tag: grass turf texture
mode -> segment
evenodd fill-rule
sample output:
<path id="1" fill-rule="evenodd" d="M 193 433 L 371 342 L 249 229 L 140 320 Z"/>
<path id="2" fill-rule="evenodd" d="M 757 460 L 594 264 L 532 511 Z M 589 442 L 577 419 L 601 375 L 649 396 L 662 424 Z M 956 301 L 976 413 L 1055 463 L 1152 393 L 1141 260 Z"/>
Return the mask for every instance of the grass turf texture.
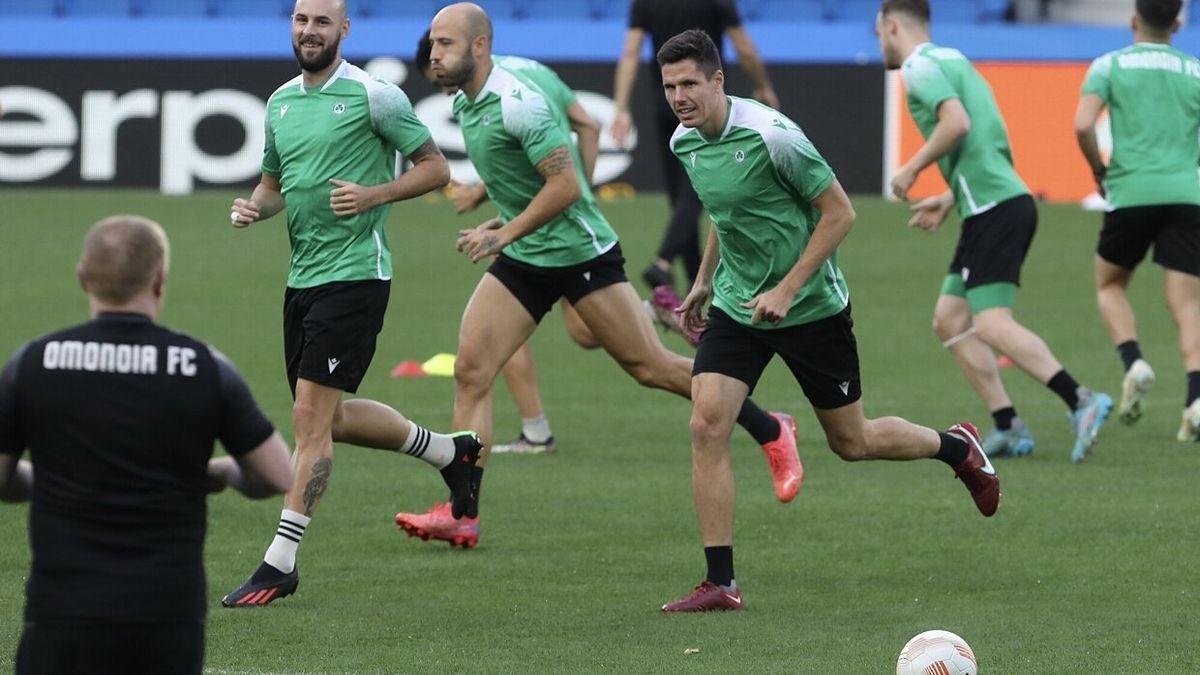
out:
<path id="1" fill-rule="evenodd" d="M 1037 436 L 1038 448 L 1030 458 L 997 462 L 1005 497 L 996 518 L 983 520 L 947 467 L 938 462 L 844 464 L 828 451 L 807 402 L 781 363 L 771 365 L 755 396 L 763 406 L 796 414 L 808 479 L 795 503 L 775 502 L 764 458 L 743 431 L 734 436 L 738 481 L 736 564 L 748 609 L 737 615 L 660 616 L 658 605 L 686 593 L 704 572 L 691 498 L 687 402 L 637 385 L 600 352 L 583 352 L 570 343 L 555 310 L 534 337 L 543 396 L 561 451 L 555 456 L 496 456 L 487 472 L 480 548 L 468 552 L 406 538 L 391 523 L 395 511 L 421 511 L 446 494 L 435 470 L 406 456 L 338 446 L 332 484 L 300 549 L 300 593 L 262 610 L 221 610 L 218 599 L 254 569 L 273 534 L 281 500 L 251 502 L 229 493 L 210 499 L 208 667 L 212 672 L 605 671 L 889 672 L 909 637 L 932 627 L 952 630 L 970 641 L 985 673 L 1193 672 L 1198 670 L 1199 448 L 1174 442 L 1185 385 L 1157 269 L 1148 264 L 1132 287 L 1145 353 L 1160 375 L 1145 418 L 1133 429 L 1110 421 L 1095 455 L 1082 465 L 1069 464 L 1071 438 L 1062 405 L 1051 393 L 1013 369 L 1004 374 L 1018 410 Z M 7 355 L 27 338 L 83 320 L 87 305 L 72 276 L 82 234 L 91 222 L 118 211 L 146 214 L 167 226 L 174 250 L 164 322 L 216 345 L 237 363 L 272 420 L 290 437 L 290 400 L 283 374 L 280 313 L 289 252 L 282 219 L 235 232 L 228 224 L 229 192 L 168 199 L 145 191 L 1 191 L 0 260 L 3 282 L 0 351 Z M 934 237 L 905 229 L 904 207 L 858 197 L 859 222 L 840 253 L 852 294 L 868 415 L 896 414 L 940 429 L 964 418 L 990 429 L 989 416 L 929 329 L 932 305 L 958 232 L 956 222 Z M 473 266 L 453 250 L 455 231 L 483 219 L 455 217 L 445 199 L 430 198 L 393 209 L 389 231 L 396 269 L 388 320 L 361 394 L 390 403 L 426 426 L 447 429 L 454 389 L 450 379 L 389 380 L 392 364 L 455 349 L 459 316 L 483 265 Z M 1017 306 L 1018 316 L 1042 335 L 1081 382 L 1118 396 L 1121 370 L 1094 308 L 1090 266 L 1099 217 L 1071 207 L 1045 207 Z M 28 567 L 25 507 L 4 506 L 0 514 L 0 668 L 8 670 L 20 631 L 23 583 Z M 602 205 L 622 238 L 631 276 L 649 260 L 665 218 L 665 202 L 654 195 Z M 512 402 L 501 386 L 497 393 L 497 440 L 507 440 L 520 430 Z M 671 335 L 668 346 L 687 354 L 685 343 Z"/>

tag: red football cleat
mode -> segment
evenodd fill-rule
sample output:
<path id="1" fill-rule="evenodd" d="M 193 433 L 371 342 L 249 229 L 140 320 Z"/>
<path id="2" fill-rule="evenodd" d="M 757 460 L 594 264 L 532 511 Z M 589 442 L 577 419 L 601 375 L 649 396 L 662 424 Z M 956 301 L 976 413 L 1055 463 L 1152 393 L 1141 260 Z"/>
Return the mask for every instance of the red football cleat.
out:
<path id="1" fill-rule="evenodd" d="M 694 589 L 688 596 L 662 606 L 660 611 L 667 613 L 699 612 L 714 611 L 736 611 L 743 609 L 743 602 L 739 590 L 735 590 L 731 593 L 724 590 L 719 586 L 706 580 Z"/>
<path id="2" fill-rule="evenodd" d="M 769 413 L 780 423 L 781 431 L 779 438 L 761 446 L 767 458 L 773 478 L 776 496 L 782 503 L 788 503 L 796 497 L 804 478 L 804 469 L 798 453 L 796 425 L 792 416 L 782 413 Z"/>
<path id="3" fill-rule="evenodd" d="M 969 448 L 968 457 L 954 468 L 956 477 L 963 481 L 980 512 L 986 517 L 992 516 L 997 510 L 1001 497 L 999 478 L 983 450 L 978 432 L 973 424 L 961 422 L 948 429 L 946 433 L 954 436 L 966 442 Z"/>
<path id="4" fill-rule="evenodd" d="M 453 519 L 450 504 L 437 502 L 430 510 L 423 514 L 398 513 L 395 517 L 396 525 L 411 537 L 418 537 L 426 541 L 433 539 L 449 542 L 451 547 L 460 546 L 465 549 L 476 546 L 479 536 L 479 518 Z"/>

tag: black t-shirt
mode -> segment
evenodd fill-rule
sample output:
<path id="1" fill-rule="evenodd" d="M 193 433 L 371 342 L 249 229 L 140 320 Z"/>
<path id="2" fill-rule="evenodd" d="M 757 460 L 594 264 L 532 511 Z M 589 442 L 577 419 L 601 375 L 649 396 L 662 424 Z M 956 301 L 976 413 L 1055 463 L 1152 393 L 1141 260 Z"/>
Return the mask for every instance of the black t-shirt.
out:
<path id="1" fill-rule="evenodd" d="M 241 377 L 224 356 L 186 335 L 160 327 L 141 314 L 103 314 L 91 322 L 35 340 L 19 350 L 0 375 L 0 453 L 19 455 L 28 448 L 35 466 L 29 525 L 33 567 L 27 586 L 26 617 L 31 620 L 64 619 L 119 621 L 197 620 L 205 617 L 206 593 L 202 556 L 206 522 L 206 466 L 218 438 L 231 456 L 245 455 L 270 437 L 274 429 L 258 407 Z"/>
<path id="2" fill-rule="evenodd" d="M 644 30 L 651 38 L 655 55 L 667 40 L 689 29 L 698 28 L 704 31 L 713 39 L 723 59 L 723 37 L 726 30 L 742 25 L 734 0 L 634 0 L 631 7 L 629 27 Z M 655 64 L 651 69 L 656 83 L 661 89 L 661 72 Z"/>

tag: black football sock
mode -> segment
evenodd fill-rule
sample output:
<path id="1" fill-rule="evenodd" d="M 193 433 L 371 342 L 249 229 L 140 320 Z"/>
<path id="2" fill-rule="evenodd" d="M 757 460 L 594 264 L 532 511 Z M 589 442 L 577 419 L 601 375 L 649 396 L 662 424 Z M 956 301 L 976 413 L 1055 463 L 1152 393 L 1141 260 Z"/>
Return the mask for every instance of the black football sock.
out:
<path id="1" fill-rule="evenodd" d="M 943 432 L 939 432 L 940 444 L 939 450 L 935 458 L 940 460 L 952 467 L 954 467 L 963 462 L 967 457 L 969 453 L 969 447 L 967 442 L 956 436 Z"/>
<path id="2" fill-rule="evenodd" d="M 1189 406 L 1200 397 L 1200 371 L 1191 371 L 1187 373 L 1187 380 L 1188 384 L 1187 391 L 1187 405 Z"/>
<path id="3" fill-rule="evenodd" d="M 719 586 L 729 587 L 733 582 L 734 578 L 733 563 L 733 552 L 731 546 L 712 546 L 704 548 L 707 565 L 707 575 L 706 580 Z"/>
<path id="4" fill-rule="evenodd" d="M 478 518 L 479 502 L 484 468 L 476 466 L 472 468 L 472 474 L 470 480 L 471 487 L 470 492 L 473 496 L 470 500 L 466 510 L 465 517 L 470 518 Z"/>
<path id="5" fill-rule="evenodd" d="M 1143 358 L 1138 341 L 1136 340 L 1129 340 L 1119 344 L 1116 348 L 1126 371 L 1128 371 L 1136 361 Z"/>
<path id="6" fill-rule="evenodd" d="M 746 398 L 738 415 L 737 423 L 749 433 L 760 446 L 777 440 L 782 432 L 782 428 L 778 420 L 756 405 L 750 398 Z"/>
<path id="7" fill-rule="evenodd" d="M 1001 431 L 1006 431 L 1011 429 L 1013 421 L 1017 416 L 1013 405 L 991 412 L 997 429 Z"/>
<path id="8" fill-rule="evenodd" d="M 1079 406 L 1079 398 L 1078 394 L 1079 384 L 1064 369 L 1055 374 L 1045 385 L 1060 397 L 1072 412 Z"/>

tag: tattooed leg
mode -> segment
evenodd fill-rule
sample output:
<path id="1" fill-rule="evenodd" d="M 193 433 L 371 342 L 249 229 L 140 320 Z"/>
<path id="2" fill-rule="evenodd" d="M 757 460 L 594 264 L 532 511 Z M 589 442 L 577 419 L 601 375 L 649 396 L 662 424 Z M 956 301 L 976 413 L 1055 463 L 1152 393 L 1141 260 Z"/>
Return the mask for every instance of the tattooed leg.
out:
<path id="1" fill-rule="evenodd" d="M 311 517 L 327 487 L 331 472 L 333 455 L 332 432 L 333 419 L 342 395 L 342 391 L 301 379 L 297 384 L 296 399 L 293 410 L 293 419 L 296 438 L 296 449 L 293 461 L 296 470 L 294 482 L 284 501 L 284 508 Z"/>

